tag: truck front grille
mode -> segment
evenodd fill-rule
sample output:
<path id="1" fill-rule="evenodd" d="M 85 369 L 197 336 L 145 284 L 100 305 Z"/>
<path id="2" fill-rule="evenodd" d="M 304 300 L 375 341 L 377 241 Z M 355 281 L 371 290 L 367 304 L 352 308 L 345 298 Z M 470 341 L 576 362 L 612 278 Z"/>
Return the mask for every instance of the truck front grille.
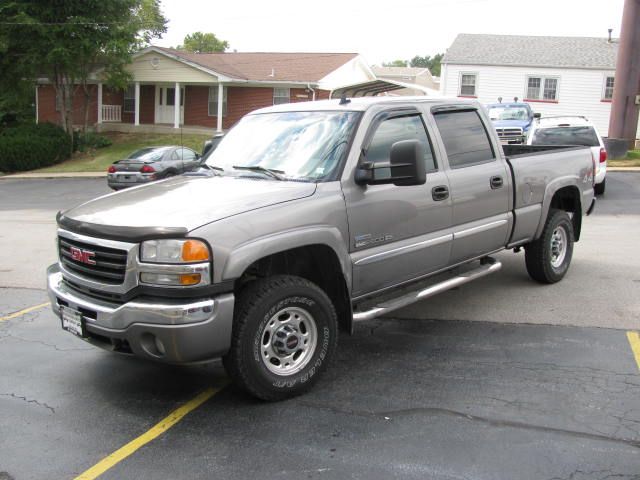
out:
<path id="1" fill-rule="evenodd" d="M 505 141 L 512 140 L 516 140 L 521 141 L 523 134 L 523 129 L 519 127 L 505 127 L 503 128 L 496 128 L 496 131 L 500 139 Z"/>
<path id="2" fill-rule="evenodd" d="M 114 285 L 123 284 L 125 276 L 127 263 L 127 251 L 104 247 L 92 244 L 77 241 L 62 237 L 58 237 L 59 257 L 63 266 L 70 271 L 82 277 L 99 282 Z M 79 250 L 82 254 L 77 254 Z M 89 261 L 83 261 L 83 258 Z"/>

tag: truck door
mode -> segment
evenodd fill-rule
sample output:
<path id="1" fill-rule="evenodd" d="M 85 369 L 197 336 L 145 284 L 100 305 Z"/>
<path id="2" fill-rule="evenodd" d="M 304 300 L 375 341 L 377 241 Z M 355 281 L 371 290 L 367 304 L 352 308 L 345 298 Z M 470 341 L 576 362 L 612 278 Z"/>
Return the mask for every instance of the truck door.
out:
<path id="1" fill-rule="evenodd" d="M 352 178 L 343 183 L 349 225 L 350 249 L 353 266 L 353 293 L 356 297 L 410 280 L 446 266 L 448 262 L 452 239 L 451 232 L 447 231 L 451 224 L 451 204 L 447 177 L 435 158 L 433 141 L 418 109 L 391 110 L 380 113 L 373 119 L 364 141 L 360 162 L 389 163 L 392 143 L 403 140 L 419 140 L 424 147 L 427 176 L 426 184 L 417 186 L 371 185 L 362 186 L 354 183 Z"/>
<path id="2" fill-rule="evenodd" d="M 496 151 L 497 146 L 491 142 L 490 135 L 479 111 L 472 106 L 466 105 L 462 107 L 434 107 L 432 111 L 440 136 L 442 146 L 448 161 L 447 174 L 451 190 L 454 240 L 451 255 L 451 264 L 488 253 L 505 246 L 511 226 L 511 215 L 509 211 L 510 185 L 510 173 L 505 163 Z"/>

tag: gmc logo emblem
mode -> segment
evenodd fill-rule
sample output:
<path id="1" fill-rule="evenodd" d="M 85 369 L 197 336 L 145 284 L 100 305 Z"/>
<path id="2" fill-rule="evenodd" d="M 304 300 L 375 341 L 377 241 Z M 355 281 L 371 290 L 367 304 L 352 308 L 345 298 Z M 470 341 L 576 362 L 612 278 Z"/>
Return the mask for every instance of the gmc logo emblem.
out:
<path id="1" fill-rule="evenodd" d="M 79 249 L 81 248 L 73 247 L 70 247 L 71 258 L 76 261 L 90 265 L 96 265 L 96 261 L 94 260 L 95 252 Z"/>

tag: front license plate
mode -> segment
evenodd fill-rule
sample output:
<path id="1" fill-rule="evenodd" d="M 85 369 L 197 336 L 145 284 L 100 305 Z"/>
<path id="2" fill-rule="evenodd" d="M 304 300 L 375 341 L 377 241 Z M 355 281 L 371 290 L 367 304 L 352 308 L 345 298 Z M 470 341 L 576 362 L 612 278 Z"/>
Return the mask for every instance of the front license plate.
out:
<path id="1" fill-rule="evenodd" d="M 61 312 L 62 328 L 76 335 L 81 337 L 85 337 L 82 315 L 79 311 L 74 310 L 67 307 L 61 306 Z"/>

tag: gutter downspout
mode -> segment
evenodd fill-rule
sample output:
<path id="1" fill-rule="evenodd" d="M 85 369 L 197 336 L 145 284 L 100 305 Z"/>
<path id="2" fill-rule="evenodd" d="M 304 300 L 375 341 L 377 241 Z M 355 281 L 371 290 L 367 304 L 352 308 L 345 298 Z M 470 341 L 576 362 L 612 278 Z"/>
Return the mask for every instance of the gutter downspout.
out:
<path id="1" fill-rule="evenodd" d="M 312 93 L 312 101 L 315 101 L 316 99 L 316 94 L 315 90 L 311 87 L 310 83 L 307 83 L 307 87 Z"/>

